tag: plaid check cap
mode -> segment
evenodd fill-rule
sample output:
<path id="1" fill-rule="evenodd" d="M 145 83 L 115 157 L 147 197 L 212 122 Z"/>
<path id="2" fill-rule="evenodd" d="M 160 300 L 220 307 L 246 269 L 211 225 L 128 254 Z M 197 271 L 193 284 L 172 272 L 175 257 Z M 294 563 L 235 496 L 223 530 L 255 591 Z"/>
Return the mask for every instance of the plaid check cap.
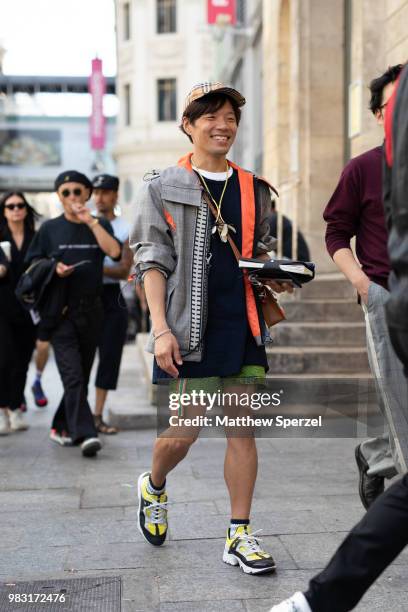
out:
<path id="1" fill-rule="evenodd" d="M 246 102 L 245 98 L 236 90 L 230 87 L 225 86 L 219 82 L 204 82 L 194 86 L 188 94 L 185 100 L 184 112 L 190 104 L 196 100 L 201 98 L 208 94 L 217 93 L 225 94 L 234 100 L 239 107 L 244 105 Z"/>

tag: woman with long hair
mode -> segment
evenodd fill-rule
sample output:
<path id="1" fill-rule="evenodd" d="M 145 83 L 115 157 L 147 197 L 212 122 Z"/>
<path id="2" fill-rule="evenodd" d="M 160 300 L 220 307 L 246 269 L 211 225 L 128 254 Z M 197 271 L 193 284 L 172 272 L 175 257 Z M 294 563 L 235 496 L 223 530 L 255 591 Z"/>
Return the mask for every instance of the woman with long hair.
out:
<path id="1" fill-rule="evenodd" d="M 15 296 L 15 288 L 20 277 L 26 268 L 25 256 L 35 233 L 35 221 L 39 216 L 22 193 L 13 191 L 5 194 L 0 201 L 0 364 L 0 434 L 7 434 L 13 431 L 25 430 L 28 426 L 23 417 L 21 406 L 25 403 L 24 392 L 28 367 L 35 344 L 36 330 L 29 313 L 23 310 Z"/>

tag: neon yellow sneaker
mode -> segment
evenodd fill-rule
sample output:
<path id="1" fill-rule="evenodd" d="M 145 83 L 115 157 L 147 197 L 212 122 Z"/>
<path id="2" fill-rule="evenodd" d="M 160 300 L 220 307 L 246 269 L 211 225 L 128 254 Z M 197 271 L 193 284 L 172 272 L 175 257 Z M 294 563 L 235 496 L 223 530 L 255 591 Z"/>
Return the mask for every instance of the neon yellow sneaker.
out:
<path id="1" fill-rule="evenodd" d="M 149 477 L 149 472 L 142 473 L 138 480 L 138 496 L 139 500 L 138 521 L 138 528 L 145 540 L 149 543 L 155 546 L 159 546 L 163 544 L 166 538 L 168 526 L 167 517 L 167 496 L 165 492 L 160 495 L 150 494 L 147 490 L 147 485 Z"/>
<path id="2" fill-rule="evenodd" d="M 244 572 L 250 574 L 256 574 L 271 573 L 275 571 L 276 567 L 275 563 L 271 555 L 262 550 L 259 544 L 260 539 L 254 536 L 261 530 L 251 533 L 250 525 L 239 525 L 234 535 L 230 538 L 230 530 L 228 529 L 223 557 L 223 561 L 228 564 L 235 566 L 239 565 Z"/>

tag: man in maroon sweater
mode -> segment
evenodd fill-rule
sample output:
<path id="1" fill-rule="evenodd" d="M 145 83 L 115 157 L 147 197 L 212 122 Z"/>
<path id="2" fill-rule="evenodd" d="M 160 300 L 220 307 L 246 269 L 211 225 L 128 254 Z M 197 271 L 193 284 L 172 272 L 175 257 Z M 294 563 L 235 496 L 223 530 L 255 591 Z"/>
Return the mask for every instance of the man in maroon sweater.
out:
<path id="1" fill-rule="evenodd" d="M 357 446 L 355 455 L 360 474 L 359 492 L 363 504 L 366 509 L 384 490 L 384 478 L 390 478 L 406 470 L 405 460 L 401 455 L 398 438 L 408 432 L 398 430 L 401 415 L 407 408 L 407 389 L 401 365 L 394 352 L 389 337 L 385 318 L 384 305 L 388 298 L 388 278 L 390 271 L 390 263 L 387 250 L 387 234 L 382 196 L 382 147 L 378 146 L 351 160 L 344 169 L 339 182 L 324 212 L 324 218 L 327 223 L 326 236 L 326 248 L 336 264 L 357 291 L 364 311 L 366 326 L 368 354 L 372 372 L 376 379 L 378 399 L 390 431 L 380 437 L 367 440 Z M 384 111 L 402 67 L 397 65 L 390 68 L 382 75 L 371 82 L 370 87 L 371 95 L 370 108 L 378 124 L 383 125 Z M 350 247 L 350 239 L 356 236 L 356 259 Z"/>
<path id="2" fill-rule="evenodd" d="M 397 480 L 370 508 L 359 523 L 350 531 L 325 568 L 310 580 L 308 590 L 303 593 L 298 591 L 290 598 L 271 608 L 270 612 L 348 612 L 354 608 L 371 585 L 408 544 L 408 473 L 402 478 Z M 388 245 L 393 271 L 391 292 L 386 306 L 387 318 L 393 345 L 405 368 L 405 374 L 408 378 L 408 301 L 407 297 L 408 259 L 408 226 L 406 222 L 408 209 L 408 65 L 406 65 L 387 107 L 385 121 L 386 145 L 384 171 L 384 203 L 390 230 Z M 407 456 L 407 440 L 402 441 L 403 454 Z M 390 602 L 386 610 L 397 610 Z"/>

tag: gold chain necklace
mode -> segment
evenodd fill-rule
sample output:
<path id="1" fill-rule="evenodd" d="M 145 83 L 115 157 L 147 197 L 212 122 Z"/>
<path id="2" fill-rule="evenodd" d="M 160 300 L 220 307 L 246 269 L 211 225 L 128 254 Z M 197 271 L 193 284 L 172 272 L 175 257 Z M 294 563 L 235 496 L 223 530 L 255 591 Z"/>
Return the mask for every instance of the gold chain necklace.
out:
<path id="1" fill-rule="evenodd" d="M 226 178 L 221 195 L 218 203 L 211 193 L 207 184 L 204 178 L 198 169 L 196 170 L 205 188 L 207 193 L 215 206 L 217 211 L 217 215 L 215 220 L 215 224 L 212 230 L 213 235 L 217 229 L 222 242 L 227 242 L 228 231 L 230 230 L 236 233 L 236 229 L 231 225 L 227 224 L 224 220 L 221 213 L 222 202 L 225 194 L 228 183 L 229 175 L 229 167 L 228 160 L 226 160 Z"/>

